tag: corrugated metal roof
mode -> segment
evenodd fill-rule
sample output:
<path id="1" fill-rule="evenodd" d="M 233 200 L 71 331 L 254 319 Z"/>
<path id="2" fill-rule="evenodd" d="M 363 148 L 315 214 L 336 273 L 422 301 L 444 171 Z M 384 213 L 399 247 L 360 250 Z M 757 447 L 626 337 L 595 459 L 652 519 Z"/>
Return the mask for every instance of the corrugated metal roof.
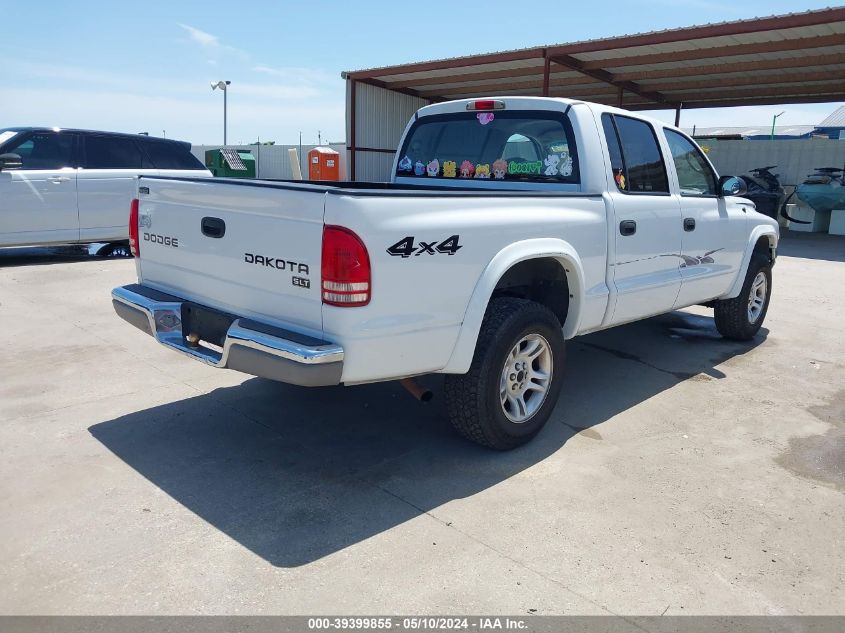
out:
<path id="1" fill-rule="evenodd" d="M 817 127 L 845 127 L 845 106 L 842 106 L 835 111 L 829 116 L 819 123 Z"/>
<path id="2" fill-rule="evenodd" d="M 656 107 L 702 107 L 797 102 L 845 101 L 845 6 L 812 11 L 555 45 L 551 45 L 342 73 L 346 78 L 433 101 L 490 95 L 564 96 L 617 105 L 634 109 L 652 109 Z"/>

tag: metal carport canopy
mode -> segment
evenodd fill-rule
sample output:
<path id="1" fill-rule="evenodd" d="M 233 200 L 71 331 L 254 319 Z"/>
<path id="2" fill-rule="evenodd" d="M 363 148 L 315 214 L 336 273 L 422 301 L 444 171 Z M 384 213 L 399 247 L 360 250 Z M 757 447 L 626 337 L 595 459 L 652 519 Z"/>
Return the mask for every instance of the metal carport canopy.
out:
<path id="1" fill-rule="evenodd" d="M 845 6 L 812 11 L 601 39 L 346 72 L 344 78 L 427 99 L 432 102 L 477 96 L 524 95 L 576 98 L 635 110 L 692 108 L 845 101 Z"/>
<path id="2" fill-rule="evenodd" d="M 677 126 L 682 108 L 696 108 L 845 101 L 845 6 L 812 11 L 586 41 L 345 72 L 341 75 L 347 80 L 347 135 L 351 179 L 356 179 L 356 158 L 361 151 L 369 162 L 394 153 L 393 134 L 380 134 L 361 126 L 355 109 L 370 107 L 370 102 L 356 97 L 356 86 L 364 84 L 407 96 L 419 105 L 459 98 L 514 95 L 568 97 L 636 110 L 674 109 Z"/>

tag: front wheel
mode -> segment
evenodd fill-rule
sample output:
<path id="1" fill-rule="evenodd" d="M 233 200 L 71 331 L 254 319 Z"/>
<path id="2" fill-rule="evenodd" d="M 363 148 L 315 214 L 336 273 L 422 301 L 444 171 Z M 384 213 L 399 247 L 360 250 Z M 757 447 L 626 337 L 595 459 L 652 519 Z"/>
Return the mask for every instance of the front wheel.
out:
<path id="1" fill-rule="evenodd" d="M 564 343 L 560 322 L 546 306 L 524 299 L 504 297 L 492 300 L 483 321 L 471 367 L 467 374 L 447 376 L 445 383 L 446 405 L 452 424 L 461 435 L 481 445 L 500 450 L 512 449 L 532 439 L 548 420 L 559 396 L 564 358 Z"/>
<path id="2" fill-rule="evenodd" d="M 757 334 L 763 323 L 768 309 L 772 286 L 772 274 L 771 263 L 767 257 L 756 254 L 752 256 L 741 292 L 738 296 L 732 299 L 715 301 L 714 312 L 716 328 L 723 337 L 734 340 L 745 341 L 750 340 Z"/>

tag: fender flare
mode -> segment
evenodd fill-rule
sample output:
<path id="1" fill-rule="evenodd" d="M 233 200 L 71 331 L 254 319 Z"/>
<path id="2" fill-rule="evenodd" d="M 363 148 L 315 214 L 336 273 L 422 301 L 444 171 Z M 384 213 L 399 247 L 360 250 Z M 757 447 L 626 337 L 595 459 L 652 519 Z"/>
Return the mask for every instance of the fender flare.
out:
<path id="1" fill-rule="evenodd" d="M 575 249 L 566 241 L 554 238 L 537 238 L 512 243 L 497 253 L 487 265 L 477 283 L 465 311 L 459 334 L 448 363 L 441 371 L 445 373 L 466 373 L 470 368 L 481 326 L 489 301 L 499 281 L 510 268 L 523 261 L 542 258 L 554 258 L 560 262 L 566 275 L 570 296 L 569 309 L 566 322 L 563 326 L 564 338 L 571 338 L 577 332 L 582 310 L 585 283 L 582 262 Z"/>
<path id="2" fill-rule="evenodd" d="M 741 262 L 737 275 L 731 288 L 721 299 L 729 299 L 737 297 L 740 294 L 751 258 L 753 252 L 759 239 L 764 236 L 769 238 L 770 244 L 773 242 L 776 248 L 778 241 L 778 232 L 774 227 L 766 225 L 760 225 L 755 227 L 752 231 Z"/>

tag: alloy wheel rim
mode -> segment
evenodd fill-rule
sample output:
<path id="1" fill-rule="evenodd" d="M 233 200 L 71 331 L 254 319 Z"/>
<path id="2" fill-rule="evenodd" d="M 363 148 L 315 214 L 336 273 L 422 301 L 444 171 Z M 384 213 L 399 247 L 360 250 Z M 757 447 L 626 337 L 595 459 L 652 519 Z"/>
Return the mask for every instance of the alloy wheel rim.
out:
<path id="1" fill-rule="evenodd" d="M 748 300 L 748 319 L 750 323 L 756 323 L 763 311 L 765 304 L 767 293 L 767 279 L 763 271 L 759 271 L 752 282 Z"/>
<path id="2" fill-rule="evenodd" d="M 505 360 L 500 379 L 500 403 L 504 414 L 512 422 L 519 424 L 527 422 L 537 413 L 547 396 L 553 373 L 553 358 L 549 342 L 540 334 L 533 333 L 525 336 L 513 346 Z"/>

